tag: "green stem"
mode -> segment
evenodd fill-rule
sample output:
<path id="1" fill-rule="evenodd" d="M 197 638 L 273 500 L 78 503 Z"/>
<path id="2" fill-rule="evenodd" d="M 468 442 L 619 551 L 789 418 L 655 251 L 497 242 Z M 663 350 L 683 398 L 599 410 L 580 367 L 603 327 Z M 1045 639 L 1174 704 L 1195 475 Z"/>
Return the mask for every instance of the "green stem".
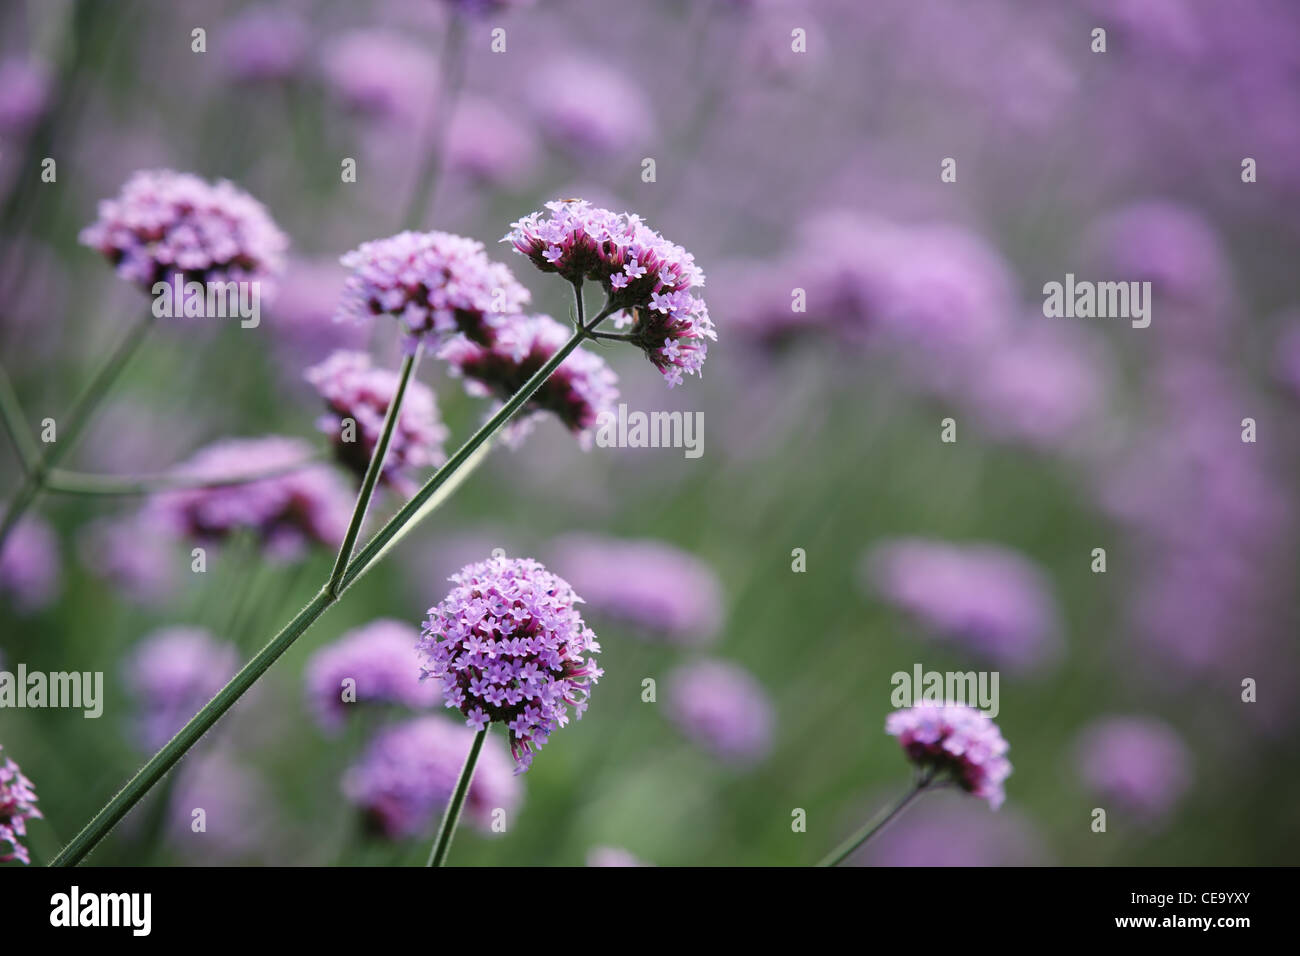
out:
<path id="1" fill-rule="evenodd" d="M 925 775 L 918 779 L 915 786 L 881 816 L 870 822 L 850 837 L 819 863 L 818 867 L 834 867 L 842 862 L 857 849 L 883 828 L 902 811 L 929 786 L 933 779 L 933 775 Z"/>
<path id="2" fill-rule="evenodd" d="M 399 416 L 406 389 L 422 354 L 424 340 L 420 339 L 403 361 L 395 394 L 388 407 L 380 436 L 373 452 L 358 495 L 350 522 L 339 550 L 326 588 L 331 595 L 337 596 L 354 547 L 380 475 L 388 447 Z"/>
<path id="3" fill-rule="evenodd" d="M 153 325 L 154 317 L 151 310 L 126 336 L 79 398 L 66 418 L 63 427 L 63 438 L 48 445 L 44 454 L 37 458 L 18 492 L 11 501 L 0 525 L 0 553 L 7 536 L 43 488 L 48 473 L 62 457 L 72 450 L 82 430 L 102 400 L 140 346 Z"/>
<path id="4" fill-rule="evenodd" d="M 491 724 L 477 732 L 463 766 L 455 789 L 450 799 L 429 857 L 427 867 L 440 867 L 444 865 L 470 785 L 477 761 Z"/>
<path id="5" fill-rule="evenodd" d="M 128 475 L 106 475 L 56 469 L 49 470 L 45 483 L 45 490 L 54 493 L 85 496 L 136 496 L 177 489 L 209 489 L 242 485 L 291 473 L 321 461 L 328 456 L 329 451 L 322 451 L 300 461 L 282 465 L 262 471 L 216 478 L 165 472 L 154 474 Z"/>
<path id="6" fill-rule="evenodd" d="M 18 454 L 24 472 L 29 472 L 39 455 L 39 450 L 31 436 L 19 401 L 10 379 L 2 366 L 0 366 L 0 415 Z"/>
<path id="7" fill-rule="evenodd" d="M 75 865 L 82 861 L 122 818 L 280 656 L 363 574 L 399 539 L 409 521 L 426 516 L 433 508 L 424 508 L 445 485 L 449 494 L 454 476 L 472 462 L 476 464 L 483 456 L 475 454 L 535 392 L 562 362 L 614 309 L 607 306 L 591 323 L 576 332 L 557 353 L 514 394 L 490 420 L 471 437 L 351 560 L 335 592 L 326 586 L 247 663 L 164 747 L 160 749 L 57 855 L 51 866 Z"/>
<path id="8" fill-rule="evenodd" d="M 432 119 L 433 129 L 407 210 L 403 228 L 409 230 L 417 229 L 431 202 L 444 159 L 445 142 L 464 72 L 463 39 L 464 29 L 461 16 L 453 15 L 445 40 L 439 64 L 440 75 Z"/>

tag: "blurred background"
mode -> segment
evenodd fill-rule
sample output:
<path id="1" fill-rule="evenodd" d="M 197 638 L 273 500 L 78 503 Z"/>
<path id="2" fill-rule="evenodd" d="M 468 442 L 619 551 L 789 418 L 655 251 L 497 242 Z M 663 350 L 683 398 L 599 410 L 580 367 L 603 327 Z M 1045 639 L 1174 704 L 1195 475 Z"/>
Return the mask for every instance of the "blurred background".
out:
<path id="1" fill-rule="evenodd" d="M 458 717 L 408 686 L 331 715 L 312 676 L 380 666 L 363 639 L 378 619 L 412 642 L 455 570 L 494 551 L 539 558 L 584 596 L 605 672 L 584 718 L 556 734 L 526 775 L 480 767 L 481 809 L 506 808 L 504 834 L 472 806 L 452 853 L 456 864 L 810 865 L 906 787 L 910 769 L 884 725 L 895 671 L 998 671 L 1000 724 L 1014 765 L 1002 810 L 954 793 L 929 795 L 853 859 L 860 864 L 1294 864 L 1300 830 L 1296 737 L 1296 403 L 1300 398 L 1300 7 L 1288 0 L 1087 0 L 1063 5 L 1005 0 L 648 0 L 644 2 L 77 2 L 5 3 L 0 22 L 0 350 L 32 430 L 63 411 L 148 302 L 76 237 L 136 169 L 170 168 L 234 182 L 261 201 L 292 241 L 286 271 L 258 329 L 220 321 L 161 322 L 64 465 L 97 474 L 160 473 L 218 439 L 285 434 L 325 448 L 305 370 L 339 347 L 369 349 L 381 367 L 399 363 L 396 323 L 334 324 L 346 250 L 400 229 L 428 148 L 439 149 L 438 178 L 419 223 L 478 239 L 532 291 L 532 309 L 566 320 L 570 290 L 497 242 L 515 220 L 562 196 L 635 213 L 696 256 L 719 337 L 699 378 L 671 391 L 635 348 L 588 345 L 613 365 L 628 409 L 703 412 L 703 456 L 688 460 L 679 448 L 582 448 L 553 420 L 514 448 L 500 447 L 454 496 L 307 633 L 90 859 L 95 864 L 409 864 L 423 862 L 463 747 Z M 192 574 L 190 546 L 150 525 L 146 498 L 43 494 L 0 557 L 0 669 L 103 671 L 105 711 L 0 710 L 0 743 L 34 783 L 45 815 L 28 837 L 35 863 L 48 860 L 187 717 L 321 586 L 334 557 L 324 546 L 283 557 L 234 539 Z M 1043 316 L 1044 283 L 1087 279 L 1152 282 L 1152 322 Z M 434 359 L 420 366 L 457 447 L 489 411 Z M 450 753 L 398 795 L 368 785 L 404 773 L 395 735 L 417 729 Z M 0 467 L 6 497 L 22 478 L 8 443 Z M 370 529 L 401 503 L 389 490 L 372 507 Z M 57 182 L 39 181 L 42 158 L 57 159 Z"/>

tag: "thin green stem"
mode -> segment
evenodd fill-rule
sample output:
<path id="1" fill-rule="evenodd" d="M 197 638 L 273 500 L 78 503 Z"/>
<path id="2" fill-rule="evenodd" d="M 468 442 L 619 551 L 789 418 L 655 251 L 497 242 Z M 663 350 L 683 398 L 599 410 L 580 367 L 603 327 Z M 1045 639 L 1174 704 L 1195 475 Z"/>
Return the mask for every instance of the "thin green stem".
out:
<path id="1" fill-rule="evenodd" d="M 635 342 L 636 338 L 632 333 L 591 332 L 593 338 L 598 339 L 629 342 Z"/>
<path id="2" fill-rule="evenodd" d="M 53 469 L 49 472 L 45 482 L 45 490 L 54 493 L 85 496 L 136 496 L 177 489 L 208 489 L 235 486 L 250 483 L 291 473 L 321 461 L 329 455 L 328 449 L 296 462 L 260 471 L 218 478 L 164 472 L 155 474 L 127 475 L 108 475 Z"/>
<path id="3" fill-rule="evenodd" d="M 464 31 L 462 17 L 453 15 L 446 36 L 439 64 L 440 72 L 431 121 L 433 128 L 411 198 L 408 203 L 403 228 L 410 230 L 418 228 L 433 198 L 440 172 L 444 162 L 445 142 L 464 73 L 463 37 Z"/>
<path id="4" fill-rule="evenodd" d="M 421 338 L 403 361 L 395 394 L 388 407 L 380 436 L 373 452 L 358 495 L 350 522 L 339 550 L 326 588 L 331 595 L 337 596 L 345 572 L 380 475 L 388 447 L 400 413 L 407 387 L 422 354 L 423 342 Z"/>
<path id="5" fill-rule="evenodd" d="M 928 774 L 919 778 L 913 787 L 881 816 L 870 822 L 846 840 L 819 863 L 818 867 L 833 867 L 839 864 L 884 827 L 901 812 L 934 781 L 933 775 Z"/>
<path id="6" fill-rule="evenodd" d="M 445 863 L 471 782 L 479 755 L 490 728 L 490 724 L 477 732 L 460 773 L 456 788 L 451 797 L 441 823 L 427 863 L 428 867 L 442 867 Z"/>
<path id="7" fill-rule="evenodd" d="M 46 451 L 36 459 L 23 484 L 10 503 L 0 524 L 0 552 L 9 533 L 42 490 L 48 473 L 62 457 L 71 451 L 85 426 L 111 387 L 145 339 L 154 322 L 154 317 L 151 310 L 125 337 L 79 398 L 65 418 L 62 428 L 63 436 L 47 446 Z"/>
<path id="8" fill-rule="evenodd" d="M 21 405 L 12 384 L 4 368 L 0 365 L 0 415 L 14 445 L 24 472 L 29 472 L 39 455 L 39 451 L 29 431 Z"/>
<path id="9" fill-rule="evenodd" d="M 81 862 L 134 805 L 138 802 L 233 704 L 367 570 L 399 539 L 408 524 L 429 514 L 436 494 L 446 488 L 439 500 L 444 501 L 460 471 L 481 460 L 493 435 L 532 397 L 549 376 L 614 309 L 608 306 L 589 323 L 577 332 L 443 465 L 402 509 L 353 557 L 335 591 L 327 585 L 279 631 L 163 748 L 159 750 L 56 856 L 51 866 L 75 865 Z"/>

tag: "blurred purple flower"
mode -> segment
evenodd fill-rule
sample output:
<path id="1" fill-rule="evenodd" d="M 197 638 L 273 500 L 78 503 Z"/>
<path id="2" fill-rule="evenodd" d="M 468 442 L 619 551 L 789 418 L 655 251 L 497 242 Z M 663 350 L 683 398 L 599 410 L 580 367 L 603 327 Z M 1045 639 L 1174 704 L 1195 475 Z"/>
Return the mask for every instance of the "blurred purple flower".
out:
<path id="1" fill-rule="evenodd" d="M 677 644 L 703 644 L 715 637 L 721 625 L 723 614 L 722 587 L 712 567 L 688 553 L 663 542 L 651 540 L 622 540 L 587 534 L 569 534 L 557 540 L 552 551 L 553 564 L 562 570 L 596 615 L 630 624 L 639 634 Z"/>
<path id="2" fill-rule="evenodd" d="M 516 280 L 507 266 L 488 259 L 480 242 L 443 232 L 416 233 L 407 231 L 385 239 L 366 242 L 340 260 L 353 273 L 347 278 L 339 316 L 361 319 L 386 314 L 394 316 L 412 337 L 440 338 L 459 331 L 478 344 L 490 345 L 530 299 L 530 293 Z"/>
<path id="3" fill-rule="evenodd" d="M 305 21 L 293 11 L 264 6 L 244 10 L 227 23 L 221 37 L 221 50 L 225 57 L 225 68 L 234 80 L 248 83 L 285 81 L 293 77 L 301 70 L 310 42 L 309 30 Z"/>
<path id="4" fill-rule="evenodd" d="M 1076 746 L 1078 771 L 1088 789 L 1100 799 L 1114 802 L 1121 812 L 1134 814 L 1146 822 L 1153 822 L 1171 811 L 1189 788 L 1192 780 L 1190 755 L 1178 732 L 1158 719 L 1146 717 L 1108 717 L 1094 722 L 1082 732 Z"/>
<path id="5" fill-rule="evenodd" d="M 1041 570 L 1022 555 L 996 544 L 957 544 L 917 538 L 899 538 L 877 544 L 866 554 L 863 565 L 864 582 L 874 594 L 917 620 L 928 631 L 1000 666 L 1029 673 L 1053 663 L 1059 654 L 1061 642 L 1059 614 L 1048 583 Z"/>
<path id="6" fill-rule="evenodd" d="M 625 849 L 607 846 L 598 846 L 591 849 L 587 854 L 586 863 L 587 867 L 642 867 L 651 865 L 641 860 Z"/>
<path id="7" fill-rule="evenodd" d="M 1009 748 L 996 724 L 985 714 L 965 705 L 920 703 L 912 707 L 892 712 L 886 719 L 885 728 L 888 734 L 897 737 L 909 760 L 920 769 L 950 780 L 966 792 L 987 800 L 993 809 L 998 809 L 1005 800 L 1004 781 L 1012 773 L 1012 766 L 1005 756 Z"/>
<path id="8" fill-rule="evenodd" d="M 127 599 L 146 605 L 156 604 L 173 592 L 176 586 L 175 563 L 171 542 L 157 525 L 141 515 L 122 518 L 104 518 L 87 525 L 78 535 L 78 550 L 82 565 L 97 577 L 111 584 Z"/>
<path id="9" fill-rule="evenodd" d="M 935 793 L 915 805 L 876 836 L 850 859 L 848 864 L 893 867 L 955 867 L 1034 866 L 1049 862 L 1041 836 L 1027 818 L 1006 806 L 995 816 L 955 794 Z"/>
<path id="10" fill-rule="evenodd" d="M 266 856 L 276 828 L 269 816 L 274 802 L 261 777 L 221 749 L 193 757 L 173 771 L 179 774 L 168 808 L 168 835 L 170 844 L 186 856 L 203 865 Z M 202 810 L 202 828 L 197 828 L 195 810 Z"/>
<path id="11" fill-rule="evenodd" d="M 32 127 L 44 114 L 50 103 L 53 85 L 53 76 L 48 66 L 42 62 L 19 56 L 10 56 L 0 61 L 0 136 L 17 137 Z"/>
<path id="12" fill-rule="evenodd" d="M 468 566 L 452 578 L 455 586 L 444 600 L 429 611 L 420 646 L 427 659 L 426 674 L 440 680 L 446 706 L 459 710 L 475 730 L 485 730 L 490 723 L 503 723 L 509 728 L 511 749 L 518 774 L 528 770 L 534 754 L 557 728 L 567 725 L 569 704 L 580 719 L 587 706 L 591 688 L 603 673 L 592 656 L 601 648 L 576 607 L 581 600 L 567 583 L 531 559 L 494 558 Z"/>
<path id="13" fill-rule="evenodd" d="M 289 243 L 260 202 L 224 179 L 213 185 L 196 176 L 167 170 L 147 170 L 132 174 L 116 199 L 100 201 L 97 221 L 81 231 L 79 242 L 100 252 L 116 267 L 117 274 L 149 293 L 156 282 L 171 281 L 173 273 L 181 273 L 185 281 L 210 282 L 258 281 L 266 287 L 283 268 L 283 255 Z"/>
<path id="14" fill-rule="evenodd" d="M 650 104 L 640 88 L 629 79 L 627 73 L 585 56 L 569 55 L 550 60 L 528 81 L 528 97 L 537 116 L 540 130 L 553 145 L 578 161 L 593 161 L 625 150 L 647 140 L 654 133 L 654 121 Z"/>
<path id="15" fill-rule="evenodd" d="M 420 679 L 420 656 L 415 648 L 421 636 L 414 626 L 396 620 L 380 619 L 346 633 L 337 641 L 320 649 L 308 660 L 305 673 L 306 692 L 319 726 L 332 732 L 343 725 L 352 704 L 394 704 L 416 710 L 429 708 L 439 700 L 438 688 L 434 683 Z M 344 701 L 344 681 L 351 681 L 351 699 Z"/>
<path id="16" fill-rule="evenodd" d="M 192 627 L 170 627 L 155 632 L 143 639 L 125 659 L 123 671 L 124 681 L 138 704 L 137 722 L 138 741 L 143 749 L 153 750 L 162 746 L 222 688 L 238 669 L 239 655 L 235 645 L 218 641 L 203 629 Z"/>
<path id="17" fill-rule="evenodd" d="M 474 736 L 468 729 L 437 717 L 426 715 L 380 731 L 357 763 L 344 774 L 342 787 L 345 797 L 364 811 L 370 823 L 386 837 L 393 840 L 414 837 L 426 831 L 436 820 L 454 790 Z M 521 783 L 515 778 L 509 757 L 496 739 L 485 740 L 464 805 L 465 818 L 484 833 L 491 832 L 493 812 L 500 809 L 510 814 L 520 805 L 523 793 Z"/>
<path id="18" fill-rule="evenodd" d="M 437 355 L 449 363 L 451 375 L 464 379 L 466 391 L 478 397 L 495 397 L 503 401 L 517 392 L 570 338 L 570 330 L 546 315 L 519 317 L 499 331 L 490 347 L 478 344 L 461 335 L 450 339 Z M 572 352 L 526 403 L 523 410 L 527 418 L 516 417 L 508 426 L 505 438 L 516 444 L 528 431 L 531 419 L 552 411 L 586 449 L 591 446 L 594 430 L 602 413 L 609 412 L 618 396 L 617 377 L 597 353 L 579 348 Z"/>
<path id="19" fill-rule="evenodd" d="M 447 166 L 477 183 L 495 186 L 520 185 L 536 167 L 539 160 L 537 143 L 532 131 L 519 119 L 491 100 L 473 97 L 462 97 L 455 108 L 446 138 Z"/>
<path id="20" fill-rule="evenodd" d="M 392 370 L 372 368 L 369 353 L 340 350 L 321 363 L 307 370 L 304 377 L 318 389 L 330 412 L 317 421 L 317 428 L 332 441 L 337 459 L 359 477 L 364 475 L 382 433 L 385 418 L 399 383 L 399 375 Z M 433 392 L 421 382 L 410 380 L 386 454 L 381 478 L 401 489 L 410 489 L 412 472 L 443 463 L 447 459 L 442 446 L 451 433 L 441 420 Z M 355 433 L 345 440 L 345 424 L 350 419 Z"/>
<path id="21" fill-rule="evenodd" d="M 307 442 L 292 438 L 270 436 L 256 439 L 228 439 L 211 444 L 171 471 L 175 476 L 216 480 L 288 469 L 282 473 L 240 484 L 170 490 L 156 494 L 147 507 L 147 516 L 173 535 L 217 544 L 242 531 L 251 532 L 269 556 L 279 559 L 296 559 L 309 543 L 336 548 L 341 542 L 353 508 L 353 496 L 339 475 L 327 466 L 309 463 L 314 450 Z"/>
<path id="22" fill-rule="evenodd" d="M 6 755 L 0 758 L 0 843 L 8 843 L 8 851 L 0 852 L 0 864 L 16 860 L 24 864 L 30 864 L 30 857 L 26 847 L 18 840 L 25 835 L 28 820 L 44 818 L 36 805 L 37 799 L 32 782 L 21 771 L 18 765 Z"/>
<path id="23" fill-rule="evenodd" d="M 582 200 L 562 200 L 546 203 L 550 216 L 536 212 L 512 224 L 512 231 L 503 238 L 543 272 L 556 273 L 573 284 L 585 280 L 597 282 L 605 292 L 610 306 L 623 311 L 615 317 L 617 327 L 631 326 L 632 341 L 642 349 L 671 387 L 682 382 L 682 373 L 698 374 L 707 354 L 707 339 L 717 339 L 705 302 L 690 291 L 704 285 L 704 275 L 689 252 L 643 224 L 639 216 L 597 208 Z"/>
<path id="24" fill-rule="evenodd" d="M 35 515 L 27 515 L 13 528 L 3 546 L 3 552 L 0 556 L 0 594 L 6 597 L 14 608 L 23 614 L 37 612 L 49 605 L 56 597 L 60 588 L 61 571 L 57 537 L 49 525 Z"/>
<path id="25" fill-rule="evenodd" d="M 522 8 L 532 6 L 537 0 L 442 0 L 445 4 L 457 12 L 469 16 L 484 16 L 504 13 L 514 8 Z"/>
<path id="26" fill-rule="evenodd" d="M 422 46 L 396 33 L 382 29 L 360 29 L 340 35 L 329 42 L 322 55 L 322 67 L 326 83 L 347 108 L 371 117 L 420 125 L 427 120 L 427 104 L 433 100 L 439 86 L 437 63 Z"/>
<path id="27" fill-rule="evenodd" d="M 755 764 L 766 758 L 771 749 L 774 719 L 772 706 L 767 694 L 755 678 L 739 666 L 718 660 L 705 660 L 680 668 L 670 677 L 667 693 L 668 712 L 681 731 L 696 744 L 723 762 L 742 767 Z"/>

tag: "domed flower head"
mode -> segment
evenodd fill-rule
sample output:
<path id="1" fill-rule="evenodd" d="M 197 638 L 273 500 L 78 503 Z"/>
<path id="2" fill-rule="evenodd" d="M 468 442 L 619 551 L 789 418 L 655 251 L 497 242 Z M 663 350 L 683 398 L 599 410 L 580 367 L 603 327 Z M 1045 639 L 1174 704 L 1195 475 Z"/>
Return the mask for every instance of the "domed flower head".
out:
<path id="1" fill-rule="evenodd" d="M 707 340 L 717 337 L 705 303 L 690 290 L 704 285 L 704 276 L 690 253 L 645 225 L 638 216 L 601 209 L 579 199 L 548 202 L 549 217 L 537 212 L 515 223 L 504 239 L 542 271 L 557 274 L 573 284 L 586 280 L 597 282 L 607 294 L 609 306 L 622 311 L 615 324 L 626 329 L 671 387 L 682 382 L 682 373 L 698 373 L 707 354 Z"/>
<path id="2" fill-rule="evenodd" d="M 620 540 L 576 533 L 558 540 L 553 564 L 561 569 L 583 595 L 591 612 L 629 624 L 642 635 L 675 644 L 700 644 L 716 636 L 722 622 L 722 588 L 713 569 L 692 555 L 663 542 L 648 540 Z"/>
<path id="3" fill-rule="evenodd" d="M 474 734 L 439 717 L 423 716 L 383 730 L 367 748 L 360 761 L 347 771 L 342 782 L 345 798 L 363 810 L 369 823 L 389 840 L 419 836 L 435 823 L 455 788 Z M 522 786 L 512 772 L 512 764 L 503 747 L 497 741 L 487 740 L 477 763 L 464 808 L 466 818 L 485 833 L 490 830 L 494 810 L 514 811 L 522 800 Z"/>
<path id="4" fill-rule="evenodd" d="M 687 666 L 673 675 L 669 683 L 667 698 L 671 717 L 685 734 L 698 745 L 721 760 L 734 765 L 750 765 L 764 758 L 770 750 L 774 719 L 771 704 L 764 689 L 747 671 L 726 662 L 710 660 Z"/>
<path id="5" fill-rule="evenodd" d="M 41 819 L 43 815 L 36 806 L 37 798 L 31 781 L 23 775 L 18 765 L 10 758 L 0 755 L 0 864 L 16 860 L 25 864 L 31 863 L 27 848 L 18 839 L 26 835 L 27 820 Z"/>
<path id="6" fill-rule="evenodd" d="M 477 396 L 507 399 L 522 387 L 569 339 L 571 331 L 547 315 L 518 318 L 502 331 L 493 344 L 485 347 L 460 335 L 445 343 L 438 356 L 447 361 L 454 376 L 464 379 L 467 392 Z M 611 410 L 618 396 L 617 377 L 600 356 L 578 348 L 571 353 L 525 405 L 525 412 L 556 414 L 565 426 L 578 436 L 585 448 L 590 446 L 594 429 L 602 412 Z M 526 432 L 529 423 L 517 418 L 509 427 L 516 440 Z"/>
<path id="7" fill-rule="evenodd" d="M 323 464 L 305 464 L 313 454 L 312 446 L 298 439 L 270 436 L 256 439 L 229 439 L 210 445 L 173 470 L 174 475 L 215 481 L 253 474 L 269 475 L 240 484 L 178 489 L 157 494 L 148 507 L 148 516 L 174 535 L 218 544 L 243 531 L 252 534 L 271 557 L 285 559 L 297 557 L 308 544 L 315 543 L 334 548 L 341 542 L 352 511 L 353 496 L 339 475 Z"/>
<path id="8" fill-rule="evenodd" d="M 567 583 L 532 559 L 513 559 L 501 557 L 467 566 L 451 579 L 456 586 L 440 604 L 430 609 L 420 646 L 427 659 L 425 674 L 440 680 L 446 706 L 459 710 L 475 730 L 484 730 L 491 722 L 507 725 L 517 774 L 527 770 L 534 754 L 555 730 L 567 724 L 570 704 L 579 719 L 586 708 L 591 688 L 603 673 L 590 655 L 600 650 L 595 634 L 586 626 L 576 606 L 581 600 Z"/>
<path id="9" fill-rule="evenodd" d="M 139 708 L 137 717 L 138 737 L 143 748 L 154 749 L 163 745 L 235 674 L 239 664 L 238 650 L 231 644 L 218 641 L 202 628 L 174 627 L 157 631 L 143 640 L 124 662 L 124 681 L 137 700 Z"/>
<path id="10" fill-rule="evenodd" d="M 317 421 L 319 430 L 332 439 L 338 460 L 359 476 L 364 475 L 381 434 L 385 417 L 399 384 L 399 375 L 392 370 L 373 368 L 369 354 L 353 351 L 337 351 L 323 362 L 306 370 L 305 377 L 319 391 L 330 412 Z M 398 419 L 389 442 L 382 478 L 399 486 L 409 484 L 406 473 L 442 463 L 446 460 L 443 444 L 450 432 L 441 421 L 433 392 L 419 381 L 408 382 Z"/>
<path id="11" fill-rule="evenodd" d="M 184 282 L 269 281 L 281 272 L 288 241 L 261 203 L 226 180 L 211 184 L 195 175 L 166 170 L 138 171 L 128 180 L 117 198 L 100 202 L 98 219 L 80 233 L 80 242 L 99 251 L 114 265 L 120 276 L 149 293 L 155 283 L 181 273 Z"/>
<path id="12" fill-rule="evenodd" d="M 1087 787 L 1102 799 L 1109 800 L 1148 823 L 1154 822 L 1172 810 L 1191 784 L 1191 759 L 1186 745 L 1174 729 L 1158 719 L 1137 717 L 1111 717 L 1097 721 L 1084 730 L 1076 747 L 1078 770 Z"/>
<path id="13" fill-rule="evenodd" d="M 342 257 L 341 263 L 352 271 L 345 284 L 340 317 L 361 318 L 386 314 L 396 317 L 412 338 L 423 336 L 432 340 L 460 331 L 477 344 L 492 345 L 501 330 L 531 296 L 506 266 L 488 259 L 481 242 L 444 232 L 419 233 L 406 231 L 385 239 L 367 242 Z"/>
<path id="14" fill-rule="evenodd" d="M 886 732 L 897 738 L 909 759 L 923 771 L 946 777 L 965 791 L 987 800 L 995 810 L 1005 801 L 1003 783 L 1013 769 L 1005 755 L 1009 748 L 998 727 L 986 714 L 964 705 L 923 703 L 890 714 L 886 720 Z"/>
<path id="15" fill-rule="evenodd" d="M 306 695 L 320 725 L 327 730 L 336 730 L 342 725 L 351 704 L 394 704 L 416 710 L 428 708 L 438 700 L 438 690 L 435 684 L 419 679 L 420 656 L 415 648 L 421 634 L 414 626 L 395 620 L 380 619 L 346 633 L 337 641 L 317 651 L 308 662 L 306 669 Z"/>

